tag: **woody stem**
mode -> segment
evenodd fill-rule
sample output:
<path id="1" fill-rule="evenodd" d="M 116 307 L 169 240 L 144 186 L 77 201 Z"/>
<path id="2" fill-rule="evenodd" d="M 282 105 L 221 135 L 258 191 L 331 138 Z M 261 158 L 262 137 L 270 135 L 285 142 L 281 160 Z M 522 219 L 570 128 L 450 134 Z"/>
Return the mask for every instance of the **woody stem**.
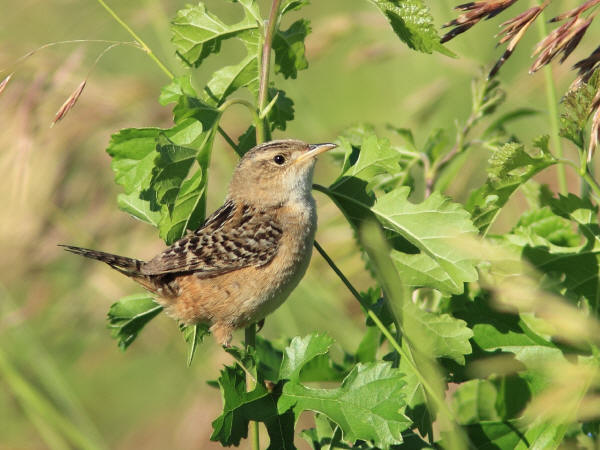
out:
<path id="1" fill-rule="evenodd" d="M 264 39 L 261 56 L 261 61 L 258 100 L 258 108 L 259 116 L 261 116 L 267 104 L 270 66 L 272 43 L 277 25 L 277 19 L 280 7 L 280 0 L 273 0 L 269 17 L 265 30 Z M 257 124 L 256 135 L 257 133 L 257 143 L 261 143 L 268 139 L 269 130 L 265 125 L 267 119 L 261 119 Z"/>

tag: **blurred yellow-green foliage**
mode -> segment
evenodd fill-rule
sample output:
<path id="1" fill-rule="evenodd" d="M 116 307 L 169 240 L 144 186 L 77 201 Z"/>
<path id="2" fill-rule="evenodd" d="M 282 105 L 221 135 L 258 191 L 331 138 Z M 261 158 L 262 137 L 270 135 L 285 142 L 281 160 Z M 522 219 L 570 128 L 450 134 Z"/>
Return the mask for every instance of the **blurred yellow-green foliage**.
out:
<path id="1" fill-rule="evenodd" d="M 72 111 L 53 128 L 49 126 L 58 108 L 89 72 L 95 59 L 107 44 L 64 44 L 41 50 L 16 67 L 13 78 L 0 98 L 0 186 L 2 210 L 0 228 L 0 449 L 38 449 L 53 441 L 56 449 L 65 444 L 57 430 L 75 430 L 99 448 L 217 448 L 218 444 L 209 442 L 211 424 L 221 407 L 219 393 L 204 383 L 217 377 L 220 366 L 230 358 L 210 339 L 201 346 L 191 369 L 185 366 L 186 347 L 174 322 L 162 315 L 152 322 L 126 353 L 119 352 L 106 327 L 106 311 L 119 297 L 140 291 L 138 287 L 109 268 L 64 253 L 55 244 L 68 243 L 144 258 L 152 256 L 162 245 L 155 231 L 116 209 L 117 193 L 105 148 L 111 134 L 125 127 L 170 126 L 170 107 L 161 107 L 156 100 L 166 77 L 144 53 L 124 45 L 108 52 L 91 72 L 85 91 Z M 482 64 L 489 66 L 499 55 L 492 38 L 500 21 L 485 22 L 449 45 L 459 58 L 414 53 L 400 42 L 381 15 L 366 2 L 355 0 L 315 1 L 301 13 L 311 18 L 313 30 L 306 43 L 310 67 L 295 80 L 276 80 L 295 102 L 296 119 L 282 135 L 320 142 L 334 139 L 348 125 L 368 121 L 384 133 L 386 124 L 412 129 L 419 144 L 437 127 L 448 128 L 452 137 L 456 121 L 465 121 L 470 109 L 470 83 Z M 11 70 L 14 60 L 45 43 L 74 39 L 132 40 L 95 0 L 5 0 L 0 19 L 0 68 Z M 355 349 L 365 320 L 357 304 L 317 254 L 307 275 L 288 301 L 268 319 L 262 333 L 274 339 L 317 331 L 328 332 L 344 348 Z M 527 76 L 528 55 L 539 34 L 533 28 L 499 75 L 509 98 L 502 110 L 532 106 L 543 113 L 510 129 L 525 142 L 549 130 L 543 73 Z M 175 73 L 183 72 L 169 45 L 168 21 L 184 1 L 139 0 L 122 2 L 112 0 L 111 5 Z M 316 193 L 320 213 L 318 239 L 358 287 L 366 289 L 370 282 L 359 256 L 351 232 L 334 205 Z M 219 206 L 237 157 L 222 139 L 216 143 L 210 176 L 209 209 Z M 488 155 L 482 150 L 473 153 L 468 169 L 453 181 L 449 193 L 461 200 L 482 179 L 481 168 Z M 241 49 L 225 44 L 221 55 L 210 60 L 195 77 L 199 85 L 222 63 L 236 58 Z M 232 137 L 243 133 L 249 121 L 245 111 L 234 109 L 226 115 L 223 127 Z M 429 1 L 438 26 L 454 16 L 455 0 Z M 337 173 L 333 161 L 322 158 L 315 181 L 328 184 Z M 235 20 L 238 10 L 228 2 L 213 0 L 205 2 L 218 14 Z M 519 215 L 521 201 L 517 195 L 497 226 L 509 227 Z M 562 93 L 573 77 L 566 66 L 553 66 L 558 92 Z M 581 47 L 573 59 L 586 56 L 590 47 Z M 552 170 L 542 178 L 554 184 Z"/>

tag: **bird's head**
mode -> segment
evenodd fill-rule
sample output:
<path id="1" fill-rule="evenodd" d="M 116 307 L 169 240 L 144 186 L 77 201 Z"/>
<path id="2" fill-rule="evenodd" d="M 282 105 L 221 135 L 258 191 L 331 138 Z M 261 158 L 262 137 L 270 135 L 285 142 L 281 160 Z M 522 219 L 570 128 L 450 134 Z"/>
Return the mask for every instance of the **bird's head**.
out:
<path id="1" fill-rule="evenodd" d="M 276 140 L 259 145 L 248 151 L 240 160 L 235 170 L 229 189 L 229 197 L 235 201 L 247 203 L 261 202 L 267 207 L 285 203 L 296 198 L 304 197 L 310 194 L 312 186 L 312 177 L 317 155 L 336 147 L 336 145 L 331 143 L 315 144 L 310 144 L 297 140 Z"/>

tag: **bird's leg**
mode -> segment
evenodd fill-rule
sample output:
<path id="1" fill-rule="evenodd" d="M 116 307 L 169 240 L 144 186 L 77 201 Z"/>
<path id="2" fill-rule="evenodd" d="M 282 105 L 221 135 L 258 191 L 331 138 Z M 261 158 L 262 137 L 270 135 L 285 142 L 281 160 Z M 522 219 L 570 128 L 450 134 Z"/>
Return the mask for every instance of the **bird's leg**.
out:
<path id="1" fill-rule="evenodd" d="M 230 346 L 234 329 L 231 325 L 221 322 L 217 322 L 210 327 L 210 331 L 217 341 L 219 343 L 224 347 L 228 347 Z"/>
<path id="2" fill-rule="evenodd" d="M 264 318 L 260 320 L 256 323 L 257 325 L 257 329 L 256 331 L 257 333 L 261 331 L 264 326 L 265 322 L 265 318 Z"/>

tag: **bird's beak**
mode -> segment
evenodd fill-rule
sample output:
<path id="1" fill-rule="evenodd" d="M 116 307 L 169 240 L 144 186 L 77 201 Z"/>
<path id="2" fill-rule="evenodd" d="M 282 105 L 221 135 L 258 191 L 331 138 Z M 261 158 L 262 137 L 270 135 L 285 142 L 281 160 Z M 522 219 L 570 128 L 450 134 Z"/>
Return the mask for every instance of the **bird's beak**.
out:
<path id="1" fill-rule="evenodd" d="M 320 154 L 337 147 L 337 145 L 332 143 L 323 143 L 319 144 L 310 144 L 307 152 L 302 154 L 297 158 L 296 163 L 310 159 L 314 158 Z"/>

